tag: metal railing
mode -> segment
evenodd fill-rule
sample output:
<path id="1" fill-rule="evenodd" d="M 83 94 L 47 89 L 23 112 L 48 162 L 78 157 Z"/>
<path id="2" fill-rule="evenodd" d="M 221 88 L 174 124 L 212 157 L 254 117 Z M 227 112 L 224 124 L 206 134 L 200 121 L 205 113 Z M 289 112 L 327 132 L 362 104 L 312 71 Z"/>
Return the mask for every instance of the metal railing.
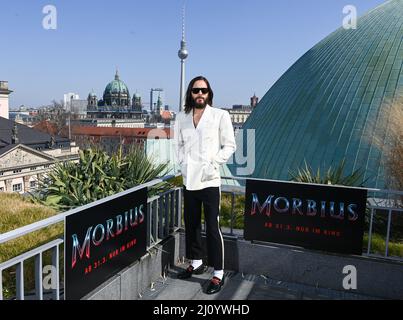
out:
<path id="1" fill-rule="evenodd" d="M 400 214 L 403 221 L 403 191 L 377 189 L 371 188 L 364 188 L 367 192 L 367 202 L 366 206 L 367 210 L 366 214 L 369 221 L 369 226 L 367 231 L 368 237 L 367 249 L 362 253 L 367 256 L 380 257 L 399 261 L 403 261 L 403 257 L 390 257 L 389 247 L 392 230 L 392 224 L 393 218 Z M 228 194 L 231 198 L 231 209 L 229 227 L 223 228 L 223 235 L 230 237 L 243 238 L 243 229 L 235 229 L 234 225 L 237 213 L 234 210 L 236 196 L 245 196 L 245 187 L 241 186 L 223 185 L 221 189 L 221 193 Z M 373 237 L 374 219 L 377 215 L 385 214 L 387 213 L 386 231 L 385 240 L 385 249 L 383 255 L 371 253 Z M 234 177 L 222 177 L 222 179 L 237 180 L 244 181 L 248 179 L 243 177 Z M 281 181 L 262 179 L 255 179 L 258 180 L 283 182 L 285 181 Z"/>
<path id="2" fill-rule="evenodd" d="M 50 299 L 59 300 L 63 295 L 62 281 L 60 279 L 64 279 L 60 266 L 60 252 L 59 248 L 64 244 L 64 239 L 56 239 L 20 255 L 0 264 L 0 300 L 4 299 L 3 277 L 3 273 L 12 268 L 16 268 L 15 275 L 16 295 L 10 299 L 24 300 L 25 298 L 42 300 L 44 299 L 43 272 L 43 256 L 45 252 L 51 251 L 52 257 L 52 261 L 50 266 L 55 274 L 55 287 L 51 289 L 48 296 Z M 182 188 L 175 188 L 147 199 L 147 218 L 149 222 L 147 231 L 146 246 L 148 251 L 166 238 L 173 232 L 177 231 L 181 226 Z M 0 235 L 0 245 L 19 238 L 23 236 L 59 223 L 64 222 L 65 218 L 76 213 L 123 196 L 146 187 L 150 188 L 170 179 L 179 176 L 179 174 L 162 177 L 114 195 L 51 217 Z M 24 284 L 24 276 L 27 276 L 24 270 L 24 262 L 34 258 L 35 290 L 26 294 Z"/>
<path id="3" fill-rule="evenodd" d="M 392 222 L 394 217 L 397 217 L 397 215 L 401 215 L 401 219 L 403 219 L 403 192 L 399 191 L 381 190 L 368 189 L 369 194 L 373 193 L 372 197 L 368 196 L 367 201 L 367 210 L 369 214 L 370 211 L 369 218 L 368 243 L 366 255 L 371 255 L 372 243 L 374 227 L 375 223 L 374 220 L 376 216 L 381 216 L 387 214 L 385 245 L 384 257 L 386 258 L 390 257 L 390 250 L 389 246 L 391 237 L 392 229 Z M 403 257 L 397 259 L 403 261 Z"/>

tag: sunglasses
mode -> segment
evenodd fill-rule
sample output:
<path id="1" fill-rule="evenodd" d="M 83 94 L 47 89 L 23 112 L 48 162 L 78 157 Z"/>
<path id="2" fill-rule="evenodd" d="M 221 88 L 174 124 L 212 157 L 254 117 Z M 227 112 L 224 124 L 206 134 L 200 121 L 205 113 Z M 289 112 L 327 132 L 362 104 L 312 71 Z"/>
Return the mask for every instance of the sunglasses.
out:
<path id="1" fill-rule="evenodd" d="M 202 94 L 206 94 L 210 91 L 209 90 L 208 88 L 194 88 L 190 90 L 192 91 L 191 92 L 194 94 L 198 94 L 201 90 Z"/>

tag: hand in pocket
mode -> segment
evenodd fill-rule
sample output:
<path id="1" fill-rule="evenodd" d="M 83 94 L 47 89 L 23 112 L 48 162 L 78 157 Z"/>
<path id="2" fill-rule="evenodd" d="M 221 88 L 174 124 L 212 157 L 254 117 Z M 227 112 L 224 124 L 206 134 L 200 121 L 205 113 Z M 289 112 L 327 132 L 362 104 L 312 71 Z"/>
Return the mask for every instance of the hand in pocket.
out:
<path id="1" fill-rule="evenodd" d="M 203 167 L 202 182 L 216 179 L 220 177 L 219 169 L 216 169 L 213 165 L 212 163 L 206 163 Z"/>

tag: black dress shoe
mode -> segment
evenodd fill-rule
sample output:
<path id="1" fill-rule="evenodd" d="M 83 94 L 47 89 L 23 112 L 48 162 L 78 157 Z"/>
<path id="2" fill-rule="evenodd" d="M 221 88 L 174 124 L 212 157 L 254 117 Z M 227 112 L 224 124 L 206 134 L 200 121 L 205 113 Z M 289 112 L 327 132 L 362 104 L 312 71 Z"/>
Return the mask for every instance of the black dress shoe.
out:
<path id="1" fill-rule="evenodd" d="M 207 288 L 206 293 L 207 294 L 214 294 L 220 291 L 222 286 L 224 285 L 224 275 L 223 278 L 220 280 L 219 278 L 215 277 L 212 278 Z"/>
<path id="2" fill-rule="evenodd" d="M 177 277 L 180 279 L 185 279 L 190 278 L 193 274 L 197 274 L 198 275 L 204 273 L 207 269 L 207 265 L 206 267 L 203 263 L 202 265 L 195 269 L 191 265 L 184 271 L 180 273 L 179 273 Z"/>

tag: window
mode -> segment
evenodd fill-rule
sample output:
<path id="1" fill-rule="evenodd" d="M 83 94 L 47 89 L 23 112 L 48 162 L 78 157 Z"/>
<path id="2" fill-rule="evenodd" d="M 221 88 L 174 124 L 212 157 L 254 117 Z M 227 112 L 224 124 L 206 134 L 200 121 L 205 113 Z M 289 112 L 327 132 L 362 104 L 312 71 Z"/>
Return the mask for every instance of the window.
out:
<path id="1" fill-rule="evenodd" d="M 4 172 L 0 172 L 0 176 L 3 176 L 4 174 Z"/>
<path id="2" fill-rule="evenodd" d="M 32 171 L 37 170 L 37 167 L 31 167 L 30 170 Z"/>
<path id="3" fill-rule="evenodd" d="M 36 188 L 37 184 L 36 181 L 30 181 L 30 188 Z"/>
<path id="4" fill-rule="evenodd" d="M 0 192 L 4 192 L 4 187 L 0 187 Z"/>
<path id="5" fill-rule="evenodd" d="M 49 165 L 44 165 L 44 168 L 49 168 L 51 166 Z"/>
<path id="6" fill-rule="evenodd" d="M 21 183 L 13 185 L 13 192 L 18 192 L 22 191 L 22 184 Z"/>
<path id="7" fill-rule="evenodd" d="M 20 173 L 23 171 L 20 169 L 18 170 L 13 170 L 13 173 Z"/>

